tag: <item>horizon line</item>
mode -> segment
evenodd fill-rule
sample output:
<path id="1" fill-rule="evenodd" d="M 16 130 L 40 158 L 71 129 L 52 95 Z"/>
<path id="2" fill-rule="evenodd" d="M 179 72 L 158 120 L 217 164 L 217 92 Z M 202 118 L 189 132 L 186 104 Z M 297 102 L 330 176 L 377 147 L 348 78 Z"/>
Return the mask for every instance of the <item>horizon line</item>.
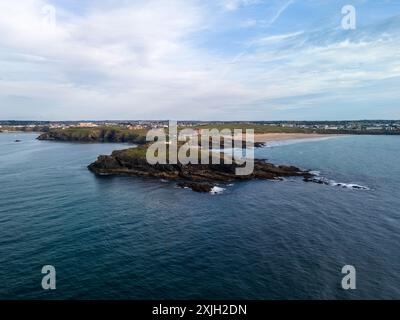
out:
<path id="1" fill-rule="evenodd" d="M 172 119 L 103 119 L 99 120 L 91 119 L 62 120 L 44 120 L 22 119 L 0 119 L 0 122 L 102 122 L 109 121 L 116 122 L 139 121 L 160 121 L 164 122 L 168 121 L 187 122 L 337 122 L 364 121 L 400 121 L 400 119 L 369 118 L 359 119 L 342 119 L 330 120 L 326 119 L 310 120 L 279 119 L 280 120 L 204 120 L 186 119 L 182 120 Z"/>
<path id="2" fill-rule="evenodd" d="M 182 122 L 228 122 L 232 123 L 251 122 L 350 122 L 373 121 L 400 121 L 400 119 L 382 119 L 377 118 L 373 119 L 351 119 L 329 120 L 268 120 L 187 120 L 165 119 L 107 119 L 97 120 L 89 119 L 67 120 L 38 120 L 26 119 L 22 120 L 14 119 L 0 119 L 0 122 L 123 122 L 136 121 L 151 122 L 167 122 L 171 121 Z"/>

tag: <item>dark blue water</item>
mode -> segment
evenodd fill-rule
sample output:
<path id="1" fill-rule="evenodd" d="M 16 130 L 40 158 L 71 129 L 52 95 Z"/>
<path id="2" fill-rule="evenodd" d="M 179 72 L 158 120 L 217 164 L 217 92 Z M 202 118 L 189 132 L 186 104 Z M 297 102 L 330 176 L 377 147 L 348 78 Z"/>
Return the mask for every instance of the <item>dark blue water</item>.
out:
<path id="1" fill-rule="evenodd" d="M 176 189 L 173 184 L 137 178 L 111 177 L 95 177 L 85 167 L 99 156 L 127 146 L 108 144 L 76 144 L 37 141 L 34 134 L 0 134 L 0 299 L 94 299 L 188 299 L 192 298 L 267 299 L 317 299 L 400 298 L 400 158 L 399 137 L 374 136 L 346 137 L 259 149 L 257 155 L 278 163 L 294 164 L 309 169 L 321 171 L 321 175 L 338 182 L 354 183 L 369 187 L 368 192 L 302 182 L 299 178 L 281 182 L 255 181 L 235 184 L 219 195 L 199 194 L 188 190 Z M 341 289 L 341 268 L 348 263 L 357 268 L 357 290 L 349 292 Z M 57 268 L 57 290 L 49 292 L 41 290 L 41 267 L 48 264 Z M 13 143 L 18 138 L 23 142 Z"/>

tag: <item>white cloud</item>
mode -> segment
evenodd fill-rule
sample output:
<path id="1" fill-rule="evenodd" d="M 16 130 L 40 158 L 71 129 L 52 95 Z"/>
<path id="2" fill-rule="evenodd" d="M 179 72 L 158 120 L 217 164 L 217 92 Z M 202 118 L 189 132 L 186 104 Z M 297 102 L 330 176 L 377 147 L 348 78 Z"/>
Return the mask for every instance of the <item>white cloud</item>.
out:
<path id="1" fill-rule="evenodd" d="M 202 112 L 213 111 L 218 103 L 238 101 L 251 98 L 250 90 L 226 80 L 218 80 L 217 67 L 219 62 L 191 45 L 188 37 L 203 27 L 204 12 L 195 2 L 184 2 L 176 0 L 162 1 L 142 1 L 105 10 L 100 8 L 90 12 L 85 17 L 69 16 L 67 20 L 58 19 L 56 28 L 48 28 L 42 24 L 41 8 L 46 2 L 37 0 L 22 0 L 23 4 L 1 4 L 0 9 L 0 45 L 14 55 L 14 61 L 8 57 L 3 57 L 7 62 L 9 67 L 1 67 L 4 80 L 0 82 L 0 95 L 5 96 L 21 96 L 32 99 L 43 100 L 58 106 L 65 106 L 66 110 L 58 110 L 60 114 L 73 116 L 67 106 L 81 107 L 81 114 L 93 114 L 93 105 L 100 110 L 108 109 L 120 117 L 134 117 L 139 114 L 163 119 L 166 115 L 190 116 L 190 110 L 196 113 L 195 108 L 201 108 Z M 24 60 L 24 69 L 19 68 L 21 59 Z"/>
<path id="2" fill-rule="evenodd" d="M 286 0 L 286 2 L 281 6 L 273 17 L 269 20 L 269 24 L 271 25 L 277 21 L 282 14 L 294 3 L 294 0 Z"/>
<path id="3" fill-rule="evenodd" d="M 293 33 L 274 35 L 265 37 L 260 39 L 255 42 L 258 44 L 265 44 L 263 45 L 270 43 L 281 42 L 281 41 L 301 35 L 305 32 L 302 31 L 293 32 Z"/>
<path id="4" fill-rule="evenodd" d="M 0 101 L 19 100 L 18 104 L 0 108 L 0 119 L 22 114 L 36 115 L 45 118 L 66 118 L 70 119 L 95 118 L 186 118 L 211 119 L 232 117 L 231 110 L 240 110 L 234 115 L 248 118 L 249 111 L 262 112 L 278 100 L 303 97 L 299 105 L 307 105 L 319 100 L 314 96 L 363 87 L 377 81 L 400 76 L 399 39 L 393 32 L 384 30 L 379 34 L 369 38 L 360 32 L 358 38 L 347 37 L 348 33 L 326 34 L 325 30 L 314 32 L 301 31 L 261 36 L 257 40 L 251 39 L 251 48 L 234 61 L 229 51 L 218 54 L 211 48 L 204 47 L 193 41 L 199 33 L 206 34 L 205 26 L 213 19 L 212 12 L 198 1 L 162 0 L 114 1 L 112 7 L 98 5 L 79 15 L 57 7 L 57 24 L 54 28 L 43 23 L 42 7 L 48 3 L 43 0 L 20 0 L 16 2 L 0 1 Z M 233 1 L 231 8 L 251 4 L 255 1 Z M 289 7 L 290 0 L 277 12 L 275 20 Z M 280 108 L 294 108 L 292 102 Z M 229 72 L 225 72 L 228 64 Z"/>
<path id="5" fill-rule="evenodd" d="M 262 0 L 222 0 L 222 4 L 225 9 L 229 11 L 233 11 L 238 9 L 241 7 L 257 4 L 262 2 Z"/>

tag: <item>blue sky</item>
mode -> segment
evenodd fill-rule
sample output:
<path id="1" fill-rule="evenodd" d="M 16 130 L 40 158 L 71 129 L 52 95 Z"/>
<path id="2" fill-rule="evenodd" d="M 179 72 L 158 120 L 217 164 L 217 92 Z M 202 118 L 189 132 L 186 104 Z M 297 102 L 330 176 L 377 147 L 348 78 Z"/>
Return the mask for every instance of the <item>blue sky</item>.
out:
<path id="1" fill-rule="evenodd" d="M 105 0 L 101 1 L 79 0 L 22 0 L 0 2 L 0 119 L 76 120 L 81 119 L 166 119 L 223 120 L 291 120 L 400 119 L 400 5 L 400 1 L 390 0 L 212 0 Z M 346 4 L 356 7 L 356 30 L 344 30 L 341 25 L 343 16 L 341 10 Z"/>

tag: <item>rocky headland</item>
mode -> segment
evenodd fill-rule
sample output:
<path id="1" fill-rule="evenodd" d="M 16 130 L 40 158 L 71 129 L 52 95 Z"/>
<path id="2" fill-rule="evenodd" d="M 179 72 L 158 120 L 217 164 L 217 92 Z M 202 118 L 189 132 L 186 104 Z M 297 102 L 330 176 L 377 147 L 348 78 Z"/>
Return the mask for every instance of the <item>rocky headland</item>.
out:
<path id="1" fill-rule="evenodd" d="M 53 129 L 41 134 L 37 139 L 47 141 L 70 142 L 97 143 L 129 143 L 143 145 L 147 143 L 146 138 L 147 130 L 130 130 L 117 127 L 100 127 L 96 128 L 79 128 L 57 129 Z M 254 147 L 257 148 L 265 146 L 265 143 L 260 141 L 254 142 Z M 220 148 L 224 149 L 224 139 L 220 139 Z M 242 147 L 246 149 L 246 141 L 242 141 Z M 210 139 L 209 148 L 212 149 L 213 145 L 211 138 Z M 200 139 L 199 141 L 199 147 L 200 145 Z"/>
<path id="2" fill-rule="evenodd" d="M 65 142 L 71 142 L 100 143 L 106 142 L 109 143 L 121 143 L 146 144 L 146 131 L 142 130 L 130 130 L 121 128 L 107 127 L 98 127 L 96 128 L 79 128 L 57 129 L 51 130 L 40 135 L 37 139 L 42 140 Z"/>
<path id="3" fill-rule="evenodd" d="M 269 163 L 264 160 L 255 160 L 253 173 L 246 175 L 236 175 L 236 169 L 242 166 L 234 162 L 231 164 L 226 164 L 221 160 L 221 164 L 182 164 L 178 162 L 177 164 L 149 164 L 146 158 L 147 146 L 139 146 L 141 147 L 115 151 L 110 155 L 102 155 L 93 163 L 88 166 L 89 170 L 98 175 L 116 175 L 146 177 L 161 179 L 172 181 L 176 181 L 178 186 L 184 188 L 190 188 L 194 191 L 199 192 L 210 192 L 213 188 L 219 184 L 225 184 L 236 181 L 242 181 L 258 179 L 269 180 L 280 180 L 284 177 L 301 177 L 305 179 L 310 179 L 314 176 L 308 171 L 303 171 L 296 167 L 292 166 L 276 165 Z"/>

